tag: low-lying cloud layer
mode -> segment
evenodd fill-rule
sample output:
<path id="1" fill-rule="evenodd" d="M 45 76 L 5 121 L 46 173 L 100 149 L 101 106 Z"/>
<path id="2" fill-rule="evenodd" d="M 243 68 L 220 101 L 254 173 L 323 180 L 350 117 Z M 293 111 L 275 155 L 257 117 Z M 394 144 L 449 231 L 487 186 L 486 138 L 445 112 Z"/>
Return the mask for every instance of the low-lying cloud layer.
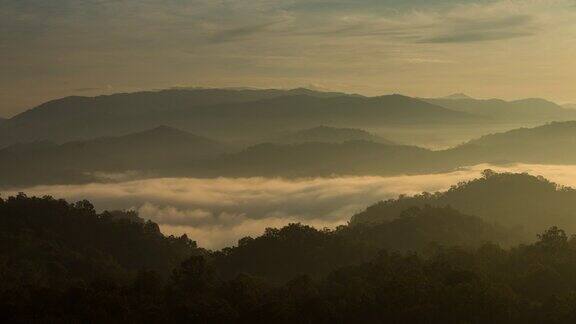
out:
<path id="1" fill-rule="evenodd" d="M 562 185 L 576 186 L 576 166 L 562 166 L 517 164 L 510 166 L 496 166 L 480 165 L 451 173 L 410 176 L 382 177 L 350 177 L 291 180 L 262 178 L 242 178 L 238 179 L 224 178 L 213 179 L 169 178 L 130 181 L 111 184 L 96 183 L 80 185 L 38 186 L 22 190 L 27 194 L 37 196 L 50 195 L 72 201 L 87 199 L 94 203 L 98 210 L 125 209 L 136 209 L 141 217 L 158 222 L 164 233 L 180 235 L 185 233 L 204 247 L 215 249 L 235 244 L 241 237 L 261 234 L 266 227 L 279 227 L 292 222 L 300 222 L 320 228 L 345 224 L 353 214 L 380 200 L 396 197 L 401 194 L 411 195 L 425 191 L 432 192 L 446 189 L 457 182 L 477 178 L 482 170 L 489 168 L 499 171 L 524 172 L 545 177 Z M 0 194 L 5 197 L 16 192 L 6 191 Z"/>

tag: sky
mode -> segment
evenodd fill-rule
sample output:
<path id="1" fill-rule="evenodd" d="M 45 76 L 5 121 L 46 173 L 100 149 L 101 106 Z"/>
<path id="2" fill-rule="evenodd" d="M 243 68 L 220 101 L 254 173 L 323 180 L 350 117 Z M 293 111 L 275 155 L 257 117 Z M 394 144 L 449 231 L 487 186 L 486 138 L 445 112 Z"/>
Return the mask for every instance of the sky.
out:
<path id="1" fill-rule="evenodd" d="M 198 0 L 0 0 L 0 117 L 8 117 L 48 100 L 70 95 L 93 95 L 186 86 L 284 88 L 307 87 L 373 95 L 396 93 L 422 97 L 443 96 L 460 91 L 479 98 L 505 98 L 542 97 L 562 103 L 576 101 L 576 0 Z"/>

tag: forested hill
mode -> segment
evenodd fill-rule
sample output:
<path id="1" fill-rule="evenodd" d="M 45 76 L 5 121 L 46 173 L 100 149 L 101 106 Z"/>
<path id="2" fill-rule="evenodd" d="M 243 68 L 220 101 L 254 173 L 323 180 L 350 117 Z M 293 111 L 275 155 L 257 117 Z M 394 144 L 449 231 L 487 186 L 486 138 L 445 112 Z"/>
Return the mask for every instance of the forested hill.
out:
<path id="1" fill-rule="evenodd" d="M 408 209 L 397 219 L 375 226 L 344 226 L 334 231 L 320 230 L 296 224 L 279 229 L 269 229 L 261 237 L 241 239 L 239 246 L 212 253 L 200 249 L 187 237 L 164 237 L 155 223 L 139 220 L 134 213 L 118 212 L 96 213 L 87 201 L 71 204 L 50 198 L 30 198 L 20 195 L 0 201 L 0 321 L 5 322 L 141 322 L 260 323 L 327 322 L 462 323 L 571 323 L 576 317 L 576 283 L 573 275 L 576 271 L 576 242 L 556 226 L 542 231 L 535 243 L 504 249 L 487 241 L 498 241 L 511 235 L 473 216 L 466 216 L 451 208 L 426 207 Z M 419 249 L 419 254 L 405 252 Z"/>
<path id="2" fill-rule="evenodd" d="M 161 233 L 157 224 L 142 219 L 133 211 L 116 211 L 97 213 L 89 201 L 81 201 L 73 204 L 47 197 L 39 198 L 20 195 L 0 200 L 0 261 L 2 290 L 10 289 L 14 285 L 35 285 L 42 287 L 70 283 L 76 280 L 88 281 L 108 277 L 123 280 L 128 278 L 139 270 L 152 270 L 165 277 L 183 260 L 193 255 L 200 255 L 206 253 L 197 247 L 195 242 L 185 237 L 166 237 Z"/>
<path id="3" fill-rule="evenodd" d="M 410 197 L 405 196 L 381 202 L 369 207 L 365 211 L 353 216 L 351 224 L 360 224 L 388 222 L 398 217 L 405 210 L 412 207 L 433 206 L 450 206 L 464 213 L 480 217 L 489 223 L 493 223 L 512 228 L 516 228 L 519 233 L 523 232 L 526 237 L 532 237 L 543 228 L 557 225 L 572 231 L 576 231 L 576 190 L 558 185 L 543 178 L 526 174 L 496 173 L 486 170 L 482 178 L 460 183 L 444 192 L 426 193 Z"/>

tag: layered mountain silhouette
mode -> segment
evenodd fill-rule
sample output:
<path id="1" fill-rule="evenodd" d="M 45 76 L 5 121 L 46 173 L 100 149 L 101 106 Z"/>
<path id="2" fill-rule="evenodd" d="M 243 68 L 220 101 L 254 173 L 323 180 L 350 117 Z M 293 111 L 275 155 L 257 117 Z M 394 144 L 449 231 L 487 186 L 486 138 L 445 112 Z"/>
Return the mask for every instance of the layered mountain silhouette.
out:
<path id="1" fill-rule="evenodd" d="M 97 181 L 95 173 L 137 171 L 143 176 L 243 177 L 256 176 L 306 177 L 348 175 L 384 175 L 417 174 L 449 171 L 460 167 L 485 163 L 542 163 L 571 164 L 576 163 L 576 154 L 572 148 L 576 145 L 576 122 L 557 122 L 534 128 L 522 128 L 507 132 L 485 136 L 451 149 L 435 151 L 414 146 L 364 140 L 337 141 L 335 136 L 323 136 L 332 132 L 366 136 L 366 132 L 355 130 L 345 130 L 323 127 L 310 129 L 298 134 L 322 134 L 323 142 L 315 135 L 314 140 L 309 137 L 290 143 L 263 143 L 239 150 L 232 146 L 165 126 L 118 137 L 107 137 L 84 141 L 77 141 L 61 144 L 44 141 L 14 145 L 0 150 L 0 185 L 16 185 Z"/>
<path id="2" fill-rule="evenodd" d="M 463 99 L 468 99 L 472 100 L 475 99 L 463 93 L 455 93 L 450 95 L 449 95 L 445 97 L 440 98 L 443 99 L 456 99 L 454 100 Z"/>
<path id="3" fill-rule="evenodd" d="M 185 167 L 191 167 L 199 161 L 212 158 L 226 152 L 230 149 L 227 145 L 166 126 L 161 126 L 153 129 L 118 137 L 105 137 L 92 140 L 71 142 L 59 145 L 49 142 L 38 142 L 26 144 L 17 144 L 0 150 L 0 176 L 2 185 L 16 185 L 46 183 L 58 183 L 96 181 L 94 172 L 117 172 L 136 171 L 148 173 L 160 172 L 164 176 Z"/>
<path id="4" fill-rule="evenodd" d="M 548 163 L 569 164 L 576 163 L 576 121 L 556 122 L 533 128 L 522 128 L 500 133 L 487 135 L 468 142 L 447 152 L 448 156 L 465 164 L 483 162 L 492 162 L 496 161 L 507 162 Z"/>
<path id="5" fill-rule="evenodd" d="M 556 122 L 533 128 L 522 128 L 502 133 L 488 135 L 468 142 L 452 149 L 434 151 L 413 146 L 386 144 L 367 141 L 351 141 L 340 143 L 303 142 L 294 144 L 264 144 L 251 147 L 239 153 L 221 157 L 212 167 L 217 168 L 221 174 L 247 176 L 309 176 L 332 175 L 377 175 L 408 174 L 445 171 L 465 166 L 486 163 L 543 163 L 572 164 L 576 162 L 576 121 Z"/>
<path id="6" fill-rule="evenodd" d="M 518 122 L 535 121 L 539 122 L 556 121 L 562 121 L 576 119 L 576 111 L 568 110 L 561 106 L 549 101 L 543 99 L 535 98 L 524 99 L 512 101 L 507 101 L 499 99 L 474 99 L 466 96 L 458 95 L 443 98 L 423 99 L 428 102 L 434 104 L 456 111 L 459 111 L 486 117 L 499 122 Z"/>
<path id="7" fill-rule="evenodd" d="M 155 127 L 162 124 L 217 138 L 233 139 L 266 135 L 279 130 L 297 129 L 326 124 L 350 127 L 377 126 L 389 124 L 455 123 L 476 121 L 480 119 L 465 112 L 455 111 L 416 99 L 398 95 L 375 97 L 319 92 L 306 89 L 279 90 L 181 89 L 163 90 L 164 91 L 130 93 L 93 97 L 69 97 L 48 102 L 20 114 L 4 122 L 0 127 L 0 147 L 20 142 L 47 140 L 59 143 L 105 136 L 116 136 Z"/>
<path id="8" fill-rule="evenodd" d="M 227 176 L 269 176 L 300 177 L 346 175 L 388 175 L 406 173 L 419 173 L 426 172 L 432 169 L 444 169 L 436 160 L 436 153 L 420 147 L 400 145 L 391 145 L 365 141 L 349 141 L 342 143 L 327 143 L 311 142 L 287 145 L 270 143 L 253 146 L 241 152 L 224 156 L 210 163 L 210 167 L 203 171 L 212 176 L 220 175 Z"/>
<path id="9" fill-rule="evenodd" d="M 339 143 L 350 141 L 368 141 L 385 144 L 393 145 L 393 142 L 361 129 L 347 128 L 341 128 L 326 126 L 318 126 L 293 132 L 289 132 L 275 138 L 273 142 L 292 144 L 310 142 Z"/>

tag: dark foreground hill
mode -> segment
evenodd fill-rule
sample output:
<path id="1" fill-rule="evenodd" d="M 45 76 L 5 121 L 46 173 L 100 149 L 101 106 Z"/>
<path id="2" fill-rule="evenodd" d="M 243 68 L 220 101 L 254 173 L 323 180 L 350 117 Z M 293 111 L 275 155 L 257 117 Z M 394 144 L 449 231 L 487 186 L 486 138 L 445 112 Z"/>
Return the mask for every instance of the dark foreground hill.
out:
<path id="1" fill-rule="evenodd" d="M 336 93 L 317 92 L 305 89 L 281 90 L 178 89 L 153 92 L 142 92 L 93 97 L 68 97 L 48 102 L 9 119 L 0 126 L 0 147 L 16 143 L 47 140 L 59 143 L 105 136 L 116 136 L 155 127 L 162 124 L 217 138 L 234 139 L 263 136 L 282 130 L 312 127 L 325 123 L 350 127 L 401 123 L 406 124 L 432 123 L 437 124 L 469 122 L 483 119 L 466 113 L 454 111 L 416 99 L 397 95 L 377 97 L 366 97 Z"/>
<path id="2" fill-rule="evenodd" d="M 70 204 L 63 200 L 57 200 L 50 197 L 38 198 L 21 195 L 0 200 L 0 257 L 1 289 L 5 290 L 16 284 L 21 285 L 36 285 L 40 287 L 56 285 L 77 280 L 91 281 L 100 277 L 110 276 L 119 280 L 124 279 L 142 269 L 152 270 L 164 276 L 168 276 L 173 268 L 186 258 L 203 253 L 196 244 L 185 236 L 179 237 L 166 237 L 161 234 L 157 224 L 143 220 L 133 211 L 122 212 L 118 211 L 97 213 L 92 205 L 87 201 Z"/>
<path id="3" fill-rule="evenodd" d="M 572 323 L 576 317 L 576 280 L 576 241 L 555 226 L 541 233 L 535 243 L 507 249 L 483 241 L 501 238 L 495 227 L 473 216 L 466 216 L 452 209 L 429 207 L 408 210 L 402 217 L 388 223 L 375 226 L 345 226 L 335 231 L 319 230 L 296 224 L 280 229 L 269 229 L 262 237 L 241 239 L 238 247 L 211 254 L 198 248 L 186 237 L 163 237 L 154 223 L 141 221 L 132 213 L 96 213 L 88 202 L 72 204 L 49 198 L 28 198 L 21 195 L 0 202 L 0 320 L 6 323 L 109 322 L 289 323 L 299 322 L 314 323 L 386 322 L 397 323 Z M 441 243 L 424 248 L 425 253 L 400 253 L 391 251 L 419 250 L 431 242 Z"/>

